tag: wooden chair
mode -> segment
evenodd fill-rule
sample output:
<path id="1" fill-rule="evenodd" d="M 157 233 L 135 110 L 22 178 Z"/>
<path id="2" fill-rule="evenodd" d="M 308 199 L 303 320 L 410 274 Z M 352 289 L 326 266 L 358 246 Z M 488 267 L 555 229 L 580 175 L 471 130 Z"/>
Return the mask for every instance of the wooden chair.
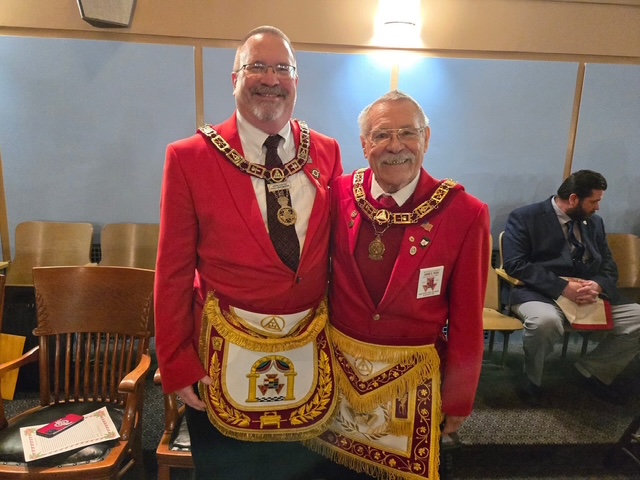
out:
<path id="1" fill-rule="evenodd" d="M 10 334 L 0 333 L 0 364 L 19 357 L 23 352 L 25 337 Z M 8 400 L 12 400 L 14 396 L 18 375 L 18 370 L 14 370 L 5 374 L 4 381 L 0 382 L 0 398 Z M 2 329 L 2 321 L 4 297 L 4 286 L 6 278 L 4 275 L 0 275 L 0 332 Z"/>
<path id="2" fill-rule="evenodd" d="M 144 383 L 152 364 L 148 349 L 153 323 L 153 271 L 121 267 L 75 266 L 71 267 L 34 267 L 33 274 L 36 296 L 38 324 L 34 332 L 39 339 L 39 345 L 15 360 L 0 365 L 0 383 L 7 371 L 38 360 L 40 369 L 40 404 L 7 420 L 3 404 L 0 399 L 0 479 L 38 479 L 43 478 L 96 480 L 120 478 L 132 468 L 136 478 L 144 478 L 141 437 Z M 105 406 L 119 431 L 121 438 L 26 463 L 19 435 L 20 427 L 45 424 L 71 413 L 86 414 Z"/>
<path id="3" fill-rule="evenodd" d="M 7 279 L 6 286 L 33 286 L 32 268 L 42 266 L 67 266 L 86 265 L 91 263 L 91 249 L 93 233 L 93 226 L 89 223 L 30 221 L 21 223 L 16 227 L 15 236 L 15 254 L 13 259 L 9 262 L 6 273 Z"/>
<path id="4" fill-rule="evenodd" d="M 617 265 L 619 274 L 617 286 L 621 293 L 625 295 L 629 300 L 637 303 L 640 302 L 640 238 L 633 234 L 615 233 L 607 234 L 607 240 L 613 257 Z"/>
<path id="5" fill-rule="evenodd" d="M 156 455 L 158 467 L 158 480 L 170 480 L 171 476 L 171 468 L 181 468 L 185 469 L 194 467 L 190 449 L 190 440 L 185 418 L 184 419 L 185 406 L 179 404 L 174 393 L 164 394 L 165 422 L 165 428 L 156 451 Z M 159 368 L 154 375 L 154 383 L 161 386 L 161 374 Z"/>
<path id="6" fill-rule="evenodd" d="M 119 223 L 105 225 L 101 231 L 101 256 L 100 265 L 125 266 L 155 270 L 159 232 L 159 224 Z"/>
<path id="7" fill-rule="evenodd" d="M 504 368 L 508 349 L 509 338 L 512 333 L 523 329 L 523 325 L 521 321 L 511 316 L 501 313 L 501 305 L 499 299 L 499 285 L 497 271 L 490 265 L 488 271 L 488 276 L 483 313 L 483 330 L 489 332 L 489 342 L 487 356 L 491 357 L 493 350 L 496 332 L 500 332 L 503 336 L 503 346 L 501 362 L 501 367 Z M 490 245 L 494 243 L 491 240 Z"/>

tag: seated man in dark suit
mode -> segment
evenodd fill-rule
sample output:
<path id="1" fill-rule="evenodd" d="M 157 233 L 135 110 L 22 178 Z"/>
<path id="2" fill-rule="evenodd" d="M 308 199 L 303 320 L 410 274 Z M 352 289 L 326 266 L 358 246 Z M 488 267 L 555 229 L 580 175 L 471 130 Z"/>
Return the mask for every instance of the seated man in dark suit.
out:
<path id="1" fill-rule="evenodd" d="M 616 287 L 618 272 L 607 243 L 603 219 L 596 214 L 607 186 L 606 180 L 600 173 L 582 169 L 570 175 L 558 189 L 557 195 L 541 202 L 516 209 L 508 217 L 503 238 L 504 268 L 508 274 L 524 282 L 524 286 L 516 287 L 510 292 L 512 309 L 524 323 L 523 345 L 525 356 L 525 376 L 518 390 L 519 397 L 530 403 L 539 403 L 544 361 L 561 339 L 568 324 L 565 316 L 554 300 L 562 296 L 580 305 L 594 304 L 599 297 L 611 302 L 613 326 L 596 348 L 576 362 L 575 367 L 582 384 L 599 397 L 614 403 L 625 403 L 624 394 L 612 386 L 613 381 L 640 351 L 640 305 L 625 303 L 618 293 Z"/>

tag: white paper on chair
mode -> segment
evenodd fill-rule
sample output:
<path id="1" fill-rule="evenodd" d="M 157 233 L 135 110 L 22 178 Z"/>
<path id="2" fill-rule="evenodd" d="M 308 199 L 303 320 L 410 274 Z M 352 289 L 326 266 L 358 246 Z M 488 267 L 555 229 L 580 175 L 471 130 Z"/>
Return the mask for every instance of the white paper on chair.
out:
<path id="1" fill-rule="evenodd" d="M 42 437 L 36 434 L 36 430 L 46 424 L 32 426 L 20 428 L 20 434 L 26 462 L 46 457 L 78 448 L 118 438 L 119 434 L 117 429 L 108 413 L 106 406 L 84 415 L 84 420 L 71 428 L 51 438 Z"/>

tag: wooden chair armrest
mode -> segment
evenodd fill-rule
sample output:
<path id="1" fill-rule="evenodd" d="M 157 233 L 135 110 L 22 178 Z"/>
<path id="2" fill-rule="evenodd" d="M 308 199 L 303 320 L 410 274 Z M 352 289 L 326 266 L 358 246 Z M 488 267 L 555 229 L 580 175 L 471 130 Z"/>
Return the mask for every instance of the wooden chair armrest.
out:
<path id="1" fill-rule="evenodd" d="M 27 364 L 37 362 L 39 358 L 39 346 L 35 346 L 30 350 L 19 357 L 0 364 L 0 381 L 5 374 L 10 371 L 23 366 Z"/>
<path id="2" fill-rule="evenodd" d="M 2 379 L 5 374 L 10 371 L 23 366 L 27 364 L 37 362 L 39 358 L 39 346 L 36 346 L 19 357 L 9 361 L 0 364 L 0 386 L 1 388 Z M 4 407 L 4 401 L 0 395 L 0 430 L 4 429 L 8 424 Z"/>
<path id="3" fill-rule="evenodd" d="M 498 276 L 503 280 L 514 286 L 519 286 L 524 285 L 524 282 L 514 277 L 513 277 L 506 273 L 506 271 L 502 268 L 496 268 L 495 270 Z"/>
<path id="4" fill-rule="evenodd" d="M 165 431 L 172 432 L 175 428 L 182 412 L 181 411 L 177 400 L 177 396 L 173 393 L 164 393 L 163 396 L 165 412 Z M 154 374 L 154 384 L 157 385 L 162 386 L 161 381 L 161 373 L 159 367 Z M 185 410 L 183 406 L 181 410 Z"/>
<path id="5" fill-rule="evenodd" d="M 142 410 L 143 399 L 143 387 L 151 366 L 151 357 L 147 354 L 143 354 L 141 360 L 134 370 L 133 370 L 123 378 L 119 385 L 118 392 L 127 394 L 123 418 L 123 422 L 119 433 L 123 440 L 128 440 L 134 426 L 139 419 L 136 418 Z"/>

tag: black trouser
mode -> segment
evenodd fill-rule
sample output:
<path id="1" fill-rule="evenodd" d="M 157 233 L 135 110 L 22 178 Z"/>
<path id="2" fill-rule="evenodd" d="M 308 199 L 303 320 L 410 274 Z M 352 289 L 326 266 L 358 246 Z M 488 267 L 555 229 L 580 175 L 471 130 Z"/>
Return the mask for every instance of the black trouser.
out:
<path id="1" fill-rule="evenodd" d="M 201 412 L 187 407 L 186 416 L 191 442 L 191 449 L 196 471 L 195 480 L 312 480 L 323 477 L 319 470 L 327 460 L 308 449 L 298 442 L 253 442 L 237 440 L 223 435 L 211 424 L 205 412 Z"/>

